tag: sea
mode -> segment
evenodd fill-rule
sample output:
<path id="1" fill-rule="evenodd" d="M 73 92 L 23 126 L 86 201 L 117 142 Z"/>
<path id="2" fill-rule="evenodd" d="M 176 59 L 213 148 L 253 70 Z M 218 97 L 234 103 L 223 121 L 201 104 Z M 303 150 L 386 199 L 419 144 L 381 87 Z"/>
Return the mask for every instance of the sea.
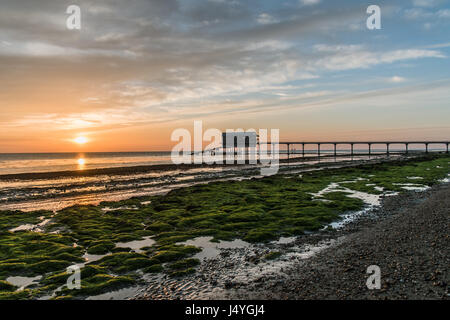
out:
<path id="1" fill-rule="evenodd" d="M 23 173 L 46 172 L 68 171 L 92 169 L 133 166 L 163 164 L 171 164 L 170 151 L 163 151 L 161 152 L 103 152 L 69 153 L 0 153 L 0 175 L 7 174 Z"/>

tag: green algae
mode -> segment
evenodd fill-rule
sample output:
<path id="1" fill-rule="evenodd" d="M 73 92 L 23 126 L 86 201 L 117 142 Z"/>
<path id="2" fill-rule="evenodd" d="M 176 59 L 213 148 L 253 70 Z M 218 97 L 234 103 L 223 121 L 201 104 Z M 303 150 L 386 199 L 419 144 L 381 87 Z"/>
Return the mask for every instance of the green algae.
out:
<path id="1" fill-rule="evenodd" d="M 184 257 L 185 255 L 181 253 L 176 251 L 166 250 L 160 250 L 151 258 L 155 261 L 162 263 L 173 261 L 175 261 Z"/>
<path id="2" fill-rule="evenodd" d="M 1 211 L 0 218 L 0 232 L 2 232 L 18 227 L 22 225 L 34 225 L 40 223 L 44 219 L 50 218 L 53 212 L 40 210 L 32 212 L 12 211 Z"/>
<path id="3" fill-rule="evenodd" d="M 151 230 L 144 230 L 142 224 L 149 220 L 149 215 L 147 211 L 118 210 L 114 211 L 102 211 L 101 206 L 74 206 L 58 212 L 54 219 L 56 224 L 62 225 L 67 229 L 66 233 L 78 239 L 78 244 L 92 249 L 91 250 L 103 252 L 111 250 L 113 243 L 130 241 L 140 239 L 145 236 L 153 234 Z"/>
<path id="4" fill-rule="evenodd" d="M 407 161 L 364 165 L 352 168 L 313 171 L 298 175 L 287 174 L 249 180 L 216 182 L 173 190 L 166 195 L 137 198 L 116 202 L 104 202 L 97 206 L 76 206 L 64 209 L 52 217 L 52 224 L 45 227 L 45 233 L 25 231 L 11 232 L 7 231 L 23 224 L 36 224 L 42 221 L 42 217 L 49 218 L 53 213 L 42 211 L 31 212 L 9 211 L 0 212 L 0 285 L 0 299 L 28 299 L 50 294 L 57 288 L 63 286 L 70 275 L 66 271 L 67 266 L 84 262 L 83 254 L 107 254 L 102 258 L 84 265 L 81 269 L 82 290 L 72 290 L 63 288 L 56 293 L 58 299 L 84 297 L 136 284 L 140 280 L 136 271 L 141 270 L 145 273 L 166 273 L 172 277 L 180 277 L 194 272 L 199 260 L 191 258 L 202 249 L 180 243 L 201 236 L 212 236 L 214 241 L 240 239 L 250 242 L 265 242 L 321 229 L 331 222 L 339 220 L 342 213 L 361 210 L 366 204 L 360 199 L 349 197 L 348 189 L 376 195 L 385 192 L 405 192 L 404 183 L 414 183 L 429 186 L 448 176 L 450 157 L 429 156 Z M 10 275 L 31 276 L 43 275 L 42 280 L 34 288 L 18 291 L 4 281 Z M 140 240 L 151 235 L 156 243 L 135 253 L 130 248 L 116 248 L 115 243 Z M 332 183 L 338 183 L 341 188 L 322 194 L 316 195 Z M 274 259 L 279 256 L 277 252 L 270 252 L 264 259 Z M 60 234 L 48 233 L 59 229 Z"/>
<path id="5" fill-rule="evenodd" d="M 14 291 L 14 292 L 0 290 L 0 300 L 25 300 L 29 299 L 33 297 L 31 290 Z"/>
<path id="6" fill-rule="evenodd" d="M 131 252 L 121 252 L 108 255 L 99 260 L 91 264 L 96 265 L 104 268 L 113 273 L 124 273 L 140 269 L 145 268 L 158 263 L 158 260 L 152 259 L 145 255 L 137 253 Z"/>
<path id="7" fill-rule="evenodd" d="M 136 284 L 136 278 L 129 276 L 114 276 L 107 274 L 95 274 L 90 277 L 81 279 L 81 289 L 69 289 L 66 287 L 60 291 L 56 293 L 58 297 L 65 296 L 73 296 L 69 298 L 73 298 L 75 296 L 82 296 L 86 297 L 99 294 L 110 291 L 116 290 L 134 285 Z"/>
<path id="8" fill-rule="evenodd" d="M 93 241 L 89 243 L 89 246 L 87 250 L 87 253 L 92 254 L 105 254 L 111 251 L 115 248 L 115 244 L 111 241 L 103 240 L 99 240 L 101 241 Z"/>
<path id="9" fill-rule="evenodd" d="M 47 234 L 25 231 L 13 233 L 9 232 L 0 235 L 0 280 L 12 275 L 34 276 L 49 272 L 53 272 L 64 269 L 68 266 L 78 262 L 84 261 L 81 257 L 83 253 L 82 247 L 73 247 L 74 239 L 69 236 L 51 234 Z"/>
<path id="10" fill-rule="evenodd" d="M 190 259 L 186 259 L 180 260 L 170 265 L 169 268 L 171 270 L 181 270 L 196 266 L 200 264 L 200 260 L 199 259 L 189 258 Z"/>
<path id="11" fill-rule="evenodd" d="M 164 269 L 164 267 L 160 264 L 155 264 L 143 269 L 143 272 L 146 273 L 159 273 L 163 271 Z"/>
<path id="12" fill-rule="evenodd" d="M 6 292 L 14 291 L 18 288 L 17 287 L 11 284 L 6 281 L 2 280 L 0 280 L 0 291 L 8 291 Z"/>

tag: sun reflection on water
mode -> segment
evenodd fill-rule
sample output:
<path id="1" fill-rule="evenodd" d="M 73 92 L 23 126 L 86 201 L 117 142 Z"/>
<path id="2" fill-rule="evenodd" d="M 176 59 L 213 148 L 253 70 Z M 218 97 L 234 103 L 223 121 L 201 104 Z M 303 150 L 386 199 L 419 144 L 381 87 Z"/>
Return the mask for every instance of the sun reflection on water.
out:
<path id="1" fill-rule="evenodd" d="M 83 170 L 86 162 L 87 161 L 83 158 L 78 158 L 77 160 L 78 166 L 78 170 Z"/>

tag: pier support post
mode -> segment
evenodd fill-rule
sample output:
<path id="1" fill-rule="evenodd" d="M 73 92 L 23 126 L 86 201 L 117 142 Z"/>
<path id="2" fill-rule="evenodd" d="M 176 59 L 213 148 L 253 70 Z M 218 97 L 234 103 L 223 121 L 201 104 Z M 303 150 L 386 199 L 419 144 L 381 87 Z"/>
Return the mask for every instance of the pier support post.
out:
<path id="1" fill-rule="evenodd" d="M 369 148 L 368 151 L 369 149 L 369 157 L 371 154 L 371 143 L 368 144 Z"/>
<path id="2" fill-rule="evenodd" d="M 409 152 L 409 147 L 408 149 L 409 145 L 408 143 L 405 143 L 406 153 L 407 155 Z"/>
<path id="3" fill-rule="evenodd" d="M 334 143 L 334 157 L 338 156 L 337 155 L 337 145 L 338 144 Z"/>
<path id="4" fill-rule="evenodd" d="M 321 145 L 319 142 L 318 147 L 318 157 L 320 157 L 320 149 Z"/>
<path id="5" fill-rule="evenodd" d="M 446 147 L 446 153 L 449 153 L 449 145 L 447 142 Z"/>
<path id="6" fill-rule="evenodd" d="M 354 150 L 354 145 L 352 142 L 351 147 L 351 156 L 353 156 Z"/>
<path id="7" fill-rule="evenodd" d="M 302 147 L 302 156 L 304 159 L 305 153 L 305 145 L 303 142 Z"/>
<path id="8" fill-rule="evenodd" d="M 288 160 L 290 156 L 290 144 L 287 144 L 287 148 Z"/>
<path id="9" fill-rule="evenodd" d="M 425 143 L 426 149 L 426 153 L 428 153 L 428 143 Z"/>

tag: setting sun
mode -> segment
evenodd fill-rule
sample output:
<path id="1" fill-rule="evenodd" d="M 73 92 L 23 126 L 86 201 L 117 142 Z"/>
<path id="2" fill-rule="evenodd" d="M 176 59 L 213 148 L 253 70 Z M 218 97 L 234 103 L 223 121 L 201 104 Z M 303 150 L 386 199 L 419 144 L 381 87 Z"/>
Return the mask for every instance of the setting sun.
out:
<path id="1" fill-rule="evenodd" d="M 85 164 L 85 160 L 86 159 L 80 158 L 76 161 L 79 163 L 77 164 L 81 166 Z"/>
<path id="2" fill-rule="evenodd" d="M 73 141 L 78 144 L 84 144 L 88 142 L 88 139 L 87 138 L 83 136 L 78 136 L 80 137 L 75 138 Z"/>

